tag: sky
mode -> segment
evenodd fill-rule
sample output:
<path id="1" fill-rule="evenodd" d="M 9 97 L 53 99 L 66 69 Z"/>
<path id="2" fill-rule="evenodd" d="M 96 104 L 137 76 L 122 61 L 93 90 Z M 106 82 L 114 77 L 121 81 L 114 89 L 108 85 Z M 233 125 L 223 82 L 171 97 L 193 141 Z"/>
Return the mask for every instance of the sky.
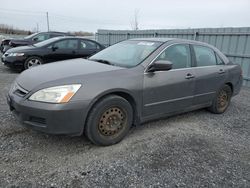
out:
<path id="1" fill-rule="evenodd" d="M 176 29 L 193 28 L 216 27 L 250 27 L 250 0 L 87 0 L 26 0 L 0 0 L 0 24 L 7 24 L 21 29 L 36 30 L 37 28 L 41 31 L 46 31 L 47 27 L 46 12 L 48 12 L 50 30 L 59 31 L 78 31 L 97 32 L 98 29 L 125 30 L 132 29 L 132 25 L 135 14 L 137 11 L 138 25 L 140 30 L 145 29 Z"/>

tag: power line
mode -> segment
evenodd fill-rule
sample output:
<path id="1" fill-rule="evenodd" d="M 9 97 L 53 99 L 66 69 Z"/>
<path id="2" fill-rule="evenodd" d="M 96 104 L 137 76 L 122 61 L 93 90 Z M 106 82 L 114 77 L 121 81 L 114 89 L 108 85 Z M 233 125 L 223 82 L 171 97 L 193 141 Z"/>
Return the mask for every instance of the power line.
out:
<path id="1" fill-rule="evenodd" d="M 89 17 L 80 17 L 67 16 L 55 13 L 50 13 L 50 18 L 56 17 L 57 18 L 66 20 L 70 22 L 74 22 L 83 23 L 83 22 L 99 24 L 120 24 L 120 20 L 106 19 L 105 20 L 101 18 L 99 19 L 93 19 Z M 32 15 L 36 14 L 38 16 L 43 16 L 45 13 L 47 18 L 47 12 L 39 11 L 30 11 L 15 9 L 10 9 L 0 8 L 0 12 L 4 12 L 12 14 L 20 15 L 21 14 L 25 16 L 26 15 Z"/>
<path id="2" fill-rule="evenodd" d="M 9 12 L 8 12 L 0 10 L 1 16 L 4 15 L 16 15 L 20 16 L 18 15 L 23 16 L 38 17 L 44 15 L 44 12 L 43 14 L 39 13 L 39 14 L 32 13 L 18 12 L 11 12 L 13 11 Z"/>
<path id="3" fill-rule="evenodd" d="M 10 9 L 0 8 L 0 10 L 10 12 L 19 12 L 28 13 L 28 12 L 36 14 L 43 14 L 46 12 L 44 11 L 34 11 L 26 10 L 14 9 Z"/>
<path id="4" fill-rule="evenodd" d="M 76 17 L 63 15 L 51 12 L 50 13 L 41 11 L 29 11 L 17 9 L 10 9 L 0 8 L 1 15 L 0 20 L 4 20 L 5 22 L 4 18 L 8 17 L 8 23 L 11 24 L 10 22 L 15 23 L 12 21 L 17 21 L 20 23 L 31 22 L 28 20 L 33 20 L 35 24 L 36 23 L 44 23 L 40 25 L 43 27 L 46 23 L 47 27 L 47 30 L 50 30 L 52 25 L 52 28 L 56 28 L 61 25 L 59 23 L 64 24 L 68 26 L 78 25 L 78 27 L 81 26 L 81 28 L 88 25 L 97 25 L 95 26 L 104 25 L 114 25 L 112 24 L 119 25 L 126 25 L 117 20 L 104 19 L 100 18 L 101 19 L 90 17 L 86 17 L 78 16 Z M 26 21 L 21 21 L 21 20 L 25 20 Z"/>

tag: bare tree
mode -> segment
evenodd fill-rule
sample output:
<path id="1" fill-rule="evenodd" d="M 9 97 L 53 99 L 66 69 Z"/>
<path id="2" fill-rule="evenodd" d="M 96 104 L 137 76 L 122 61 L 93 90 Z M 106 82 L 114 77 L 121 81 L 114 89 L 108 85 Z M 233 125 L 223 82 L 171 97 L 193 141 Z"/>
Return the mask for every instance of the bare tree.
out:
<path id="1" fill-rule="evenodd" d="M 139 10 L 137 9 L 135 9 L 134 14 L 132 18 L 130 23 L 131 25 L 132 30 L 139 30 L 139 23 L 138 19 L 139 15 Z"/>
<path id="2" fill-rule="evenodd" d="M 14 26 L 4 24 L 0 24 L 0 33 L 11 34 L 20 34 L 24 35 L 30 32 L 30 31 L 25 30 L 16 28 L 12 27 Z"/>

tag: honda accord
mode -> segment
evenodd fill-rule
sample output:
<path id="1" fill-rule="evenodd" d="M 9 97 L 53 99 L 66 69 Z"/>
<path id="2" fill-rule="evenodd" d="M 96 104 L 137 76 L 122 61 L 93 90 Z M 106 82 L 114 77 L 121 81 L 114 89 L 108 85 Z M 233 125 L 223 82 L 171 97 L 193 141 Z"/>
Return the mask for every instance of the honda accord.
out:
<path id="1" fill-rule="evenodd" d="M 132 125 L 137 125 L 147 121 L 202 108 L 208 108 L 211 112 L 219 114 L 225 112 L 230 103 L 231 97 L 239 93 L 242 83 L 242 72 L 240 66 L 232 63 L 217 48 L 201 42 L 179 39 L 158 38 L 146 39 L 133 39 L 121 42 L 107 48 L 88 59 L 75 59 L 39 66 L 25 71 L 16 78 L 7 96 L 7 100 L 11 110 L 24 125 L 33 129 L 47 133 L 56 134 L 81 135 L 84 133 L 93 143 L 100 145 L 109 145 L 117 143 L 123 139 Z"/>

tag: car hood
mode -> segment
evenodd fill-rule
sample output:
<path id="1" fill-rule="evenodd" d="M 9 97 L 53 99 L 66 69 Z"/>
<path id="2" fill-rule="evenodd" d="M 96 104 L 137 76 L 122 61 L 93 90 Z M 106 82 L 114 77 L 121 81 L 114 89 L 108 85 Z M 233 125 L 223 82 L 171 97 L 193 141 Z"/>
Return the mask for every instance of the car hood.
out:
<path id="1" fill-rule="evenodd" d="M 8 53 L 18 53 L 21 52 L 19 53 L 24 52 L 36 49 L 37 47 L 30 45 L 28 46 L 22 46 L 8 49 L 7 52 Z"/>
<path id="2" fill-rule="evenodd" d="M 91 74 L 96 74 L 96 73 L 100 74 L 106 72 L 123 69 L 125 68 L 103 64 L 98 62 L 82 59 L 73 59 L 71 60 L 61 61 L 52 63 L 45 65 L 43 65 L 29 69 L 21 73 L 16 80 L 17 84 L 19 84 L 24 90 L 30 91 L 38 87 L 43 87 L 44 85 L 49 86 L 55 84 L 67 84 L 79 82 L 82 82 L 83 78 Z"/>
<path id="3" fill-rule="evenodd" d="M 4 38 L 3 37 L 2 42 L 4 42 L 8 41 L 8 42 L 14 38 Z"/>
<path id="4" fill-rule="evenodd" d="M 10 40 L 12 43 L 19 44 L 28 44 L 29 42 L 29 40 L 25 39 L 12 39 Z"/>

